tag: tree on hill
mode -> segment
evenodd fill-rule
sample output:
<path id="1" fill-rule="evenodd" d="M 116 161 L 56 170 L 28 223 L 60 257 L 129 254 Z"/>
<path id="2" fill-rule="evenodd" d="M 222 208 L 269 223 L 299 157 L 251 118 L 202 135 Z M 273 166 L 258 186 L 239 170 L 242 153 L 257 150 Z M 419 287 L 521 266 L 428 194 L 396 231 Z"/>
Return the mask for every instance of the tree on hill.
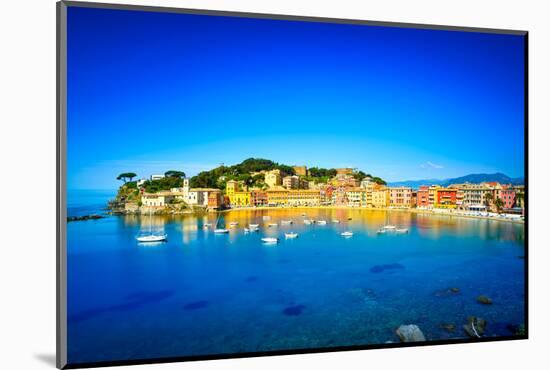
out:
<path id="1" fill-rule="evenodd" d="M 171 170 L 165 172 L 165 176 L 167 177 L 184 178 L 186 175 L 183 171 Z"/>
<path id="2" fill-rule="evenodd" d="M 367 174 L 365 172 L 358 170 L 353 173 L 353 176 L 356 180 L 361 181 L 366 177 L 367 177 Z"/>
<path id="3" fill-rule="evenodd" d="M 122 173 L 115 179 L 119 180 L 123 180 L 125 184 L 128 180 L 132 181 L 133 178 L 137 176 L 137 174 L 132 172 L 128 172 L 126 173 Z"/>

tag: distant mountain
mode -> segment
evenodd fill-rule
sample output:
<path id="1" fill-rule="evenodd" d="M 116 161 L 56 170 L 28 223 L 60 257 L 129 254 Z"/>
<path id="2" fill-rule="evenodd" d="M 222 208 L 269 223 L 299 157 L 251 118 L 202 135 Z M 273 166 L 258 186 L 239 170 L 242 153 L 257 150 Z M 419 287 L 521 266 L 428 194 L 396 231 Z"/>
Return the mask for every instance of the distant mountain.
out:
<path id="1" fill-rule="evenodd" d="M 389 186 L 403 186 L 415 188 L 424 185 L 438 185 L 447 186 L 451 184 L 468 183 L 494 182 L 498 182 L 502 184 L 513 184 L 515 185 L 524 184 L 524 178 L 513 178 L 501 173 L 496 173 L 492 174 L 472 174 L 456 178 L 440 179 L 413 180 L 393 182 L 388 182 Z"/>

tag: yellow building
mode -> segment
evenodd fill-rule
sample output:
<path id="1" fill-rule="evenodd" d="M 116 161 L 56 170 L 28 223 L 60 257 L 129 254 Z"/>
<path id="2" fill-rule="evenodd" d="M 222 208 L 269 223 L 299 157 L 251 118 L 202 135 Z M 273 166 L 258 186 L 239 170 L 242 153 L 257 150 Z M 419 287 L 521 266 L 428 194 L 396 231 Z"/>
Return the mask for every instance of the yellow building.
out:
<path id="1" fill-rule="evenodd" d="M 287 202 L 289 206 L 316 206 L 320 205 L 321 201 L 321 194 L 320 190 L 308 189 L 299 189 L 295 190 L 289 190 L 288 193 L 288 202 Z"/>
<path id="2" fill-rule="evenodd" d="M 372 191 L 372 206 L 375 208 L 384 208 L 389 206 L 389 193 L 387 189 L 383 188 L 380 189 Z"/>
<path id="3" fill-rule="evenodd" d="M 271 188 L 276 186 L 281 185 L 281 179 L 280 170 L 274 170 L 267 172 L 264 177 L 264 181 L 267 186 Z"/>
<path id="4" fill-rule="evenodd" d="M 280 188 L 282 189 L 270 189 L 266 191 L 268 205 L 287 205 L 288 203 L 288 198 L 289 190 Z"/>
<path id="5" fill-rule="evenodd" d="M 229 201 L 231 207 L 244 207 L 251 206 L 252 204 L 252 196 L 251 192 L 245 191 L 239 191 L 228 195 Z"/>

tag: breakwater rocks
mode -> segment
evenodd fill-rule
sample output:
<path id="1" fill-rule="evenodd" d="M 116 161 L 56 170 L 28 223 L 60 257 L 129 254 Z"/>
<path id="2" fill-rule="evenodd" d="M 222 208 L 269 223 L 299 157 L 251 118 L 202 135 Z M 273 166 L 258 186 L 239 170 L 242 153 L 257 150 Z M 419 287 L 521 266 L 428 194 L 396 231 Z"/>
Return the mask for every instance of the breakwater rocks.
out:
<path id="1" fill-rule="evenodd" d="M 94 214 L 90 215 L 78 216 L 73 216 L 67 217 L 67 222 L 78 221 L 95 220 L 105 218 L 106 216 Z"/>

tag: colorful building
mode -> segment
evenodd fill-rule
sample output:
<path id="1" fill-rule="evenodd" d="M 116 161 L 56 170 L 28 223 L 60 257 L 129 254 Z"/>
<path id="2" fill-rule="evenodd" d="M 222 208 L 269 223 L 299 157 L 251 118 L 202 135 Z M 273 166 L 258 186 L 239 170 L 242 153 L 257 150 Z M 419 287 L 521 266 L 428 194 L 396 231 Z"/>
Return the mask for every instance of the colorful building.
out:
<path id="1" fill-rule="evenodd" d="M 281 185 L 281 180 L 280 169 L 279 171 L 278 169 L 267 172 L 264 177 L 264 181 L 267 186 L 271 188 Z"/>
<path id="2" fill-rule="evenodd" d="M 218 209 L 222 207 L 223 205 L 223 197 L 221 191 L 217 190 L 218 191 L 212 191 L 208 193 L 208 208 L 214 209 Z"/>
<path id="3" fill-rule="evenodd" d="M 429 202 L 429 186 L 420 186 L 418 190 L 417 191 L 417 196 L 416 203 L 417 207 L 422 208 L 428 208 L 430 203 Z"/>
<path id="4" fill-rule="evenodd" d="M 301 176 L 306 176 L 308 175 L 308 171 L 306 166 L 293 166 L 293 168 L 295 172 L 296 175 Z"/>
<path id="5" fill-rule="evenodd" d="M 366 207 L 367 205 L 367 192 L 365 189 L 358 187 L 360 188 L 348 188 L 345 190 L 345 194 L 347 201 L 347 205 L 350 207 Z"/>
<path id="6" fill-rule="evenodd" d="M 265 191 L 257 190 L 252 190 L 251 193 L 251 202 L 253 206 L 264 206 L 268 204 L 268 202 L 267 195 Z"/>
<path id="7" fill-rule="evenodd" d="M 391 187 L 388 189 L 389 193 L 389 206 L 397 208 L 410 208 L 412 205 L 412 188 L 408 187 Z"/>
<path id="8" fill-rule="evenodd" d="M 155 193 L 142 193 L 141 198 L 142 205 L 146 207 L 163 207 L 172 202 L 176 197 L 174 193 L 170 191 L 163 191 Z"/>
<path id="9" fill-rule="evenodd" d="M 389 206 L 390 199 L 389 196 L 389 191 L 385 188 L 382 188 L 372 191 L 372 206 L 375 208 L 385 208 Z"/>
<path id="10" fill-rule="evenodd" d="M 269 189 L 266 191 L 267 199 L 267 204 L 271 206 L 286 206 L 288 203 L 288 196 L 289 190 L 283 188 L 277 189 L 273 188 L 275 189 Z"/>
<path id="11" fill-rule="evenodd" d="M 512 189 L 503 189 L 499 191 L 498 196 L 502 201 L 503 203 L 503 208 L 508 208 L 506 209 L 512 208 L 515 206 L 516 194 L 514 190 Z"/>
<path id="12" fill-rule="evenodd" d="M 300 188 L 300 180 L 298 176 L 294 175 L 292 176 L 287 176 L 282 179 L 282 186 L 286 188 L 287 189 L 296 189 Z"/>
<path id="13" fill-rule="evenodd" d="M 318 206 L 321 202 L 321 198 L 320 191 L 312 189 L 313 190 L 305 189 L 299 189 L 297 190 L 289 190 L 287 196 L 288 197 L 287 204 L 290 206 Z"/>
<path id="14" fill-rule="evenodd" d="M 456 208 L 457 206 L 456 201 L 457 189 L 445 188 L 437 188 L 435 195 L 435 202 L 434 206 L 437 208 Z"/>

